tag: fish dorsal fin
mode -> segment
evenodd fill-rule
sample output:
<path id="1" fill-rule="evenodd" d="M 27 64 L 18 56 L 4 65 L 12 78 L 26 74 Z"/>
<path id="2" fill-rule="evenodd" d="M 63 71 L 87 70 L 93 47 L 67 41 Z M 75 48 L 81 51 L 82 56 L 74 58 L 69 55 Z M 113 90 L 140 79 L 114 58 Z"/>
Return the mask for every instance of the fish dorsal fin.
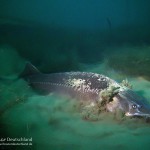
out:
<path id="1" fill-rule="evenodd" d="M 25 68 L 21 74 L 20 77 L 25 77 L 37 74 L 41 73 L 40 72 L 36 67 L 29 62 L 27 62 L 25 66 Z"/>

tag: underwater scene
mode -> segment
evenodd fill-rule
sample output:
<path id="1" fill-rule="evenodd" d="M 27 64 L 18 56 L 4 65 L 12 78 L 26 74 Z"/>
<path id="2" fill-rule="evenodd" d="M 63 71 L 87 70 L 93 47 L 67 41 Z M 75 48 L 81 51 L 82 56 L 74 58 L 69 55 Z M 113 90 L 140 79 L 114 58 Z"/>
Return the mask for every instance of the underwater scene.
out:
<path id="1" fill-rule="evenodd" d="M 149 0 L 121 0 L 53 0 L 30 0 L 22 1 L 0 0 L 0 11 L 0 149 L 7 150 L 111 150 L 150 150 L 150 27 L 150 4 Z"/>

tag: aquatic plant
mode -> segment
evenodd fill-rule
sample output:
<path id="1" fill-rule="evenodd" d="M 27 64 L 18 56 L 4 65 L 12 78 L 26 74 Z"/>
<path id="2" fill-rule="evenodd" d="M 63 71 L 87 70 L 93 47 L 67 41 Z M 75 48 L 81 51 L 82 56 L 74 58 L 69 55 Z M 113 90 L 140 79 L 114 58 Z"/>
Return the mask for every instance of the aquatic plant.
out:
<path id="1" fill-rule="evenodd" d="M 84 102 L 84 100 L 81 106 L 81 114 L 82 118 L 86 119 L 87 120 L 93 121 L 97 121 L 101 119 L 101 114 L 103 114 L 107 112 L 107 109 L 106 108 L 108 103 L 111 104 L 111 102 L 114 107 L 115 105 L 115 100 L 112 98 L 119 92 L 119 88 L 121 87 L 117 87 L 115 86 L 110 84 L 109 87 L 101 91 L 99 95 L 99 101 L 95 102 L 90 102 L 92 101 Z M 121 110 L 117 110 L 116 108 L 115 114 L 114 112 L 115 116 L 119 116 L 117 115 L 119 114 Z M 124 117 L 123 113 L 121 113 L 121 116 Z M 120 118 L 121 120 L 121 117 Z"/>
<path id="2" fill-rule="evenodd" d="M 113 68 L 115 70 L 120 72 L 125 75 L 128 75 L 137 77 L 141 77 L 145 79 L 150 80 L 150 67 L 149 69 L 150 63 L 150 48 L 149 46 L 137 47 L 130 46 L 126 46 L 124 47 L 117 47 L 113 49 L 111 49 L 112 53 L 108 48 L 107 55 L 107 65 L 109 68 Z"/>
<path id="3" fill-rule="evenodd" d="M 0 115 L 2 115 L 6 112 L 10 110 L 10 109 L 14 107 L 18 104 L 20 104 L 25 103 L 25 102 L 28 98 L 28 97 L 31 93 L 29 86 L 24 81 L 20 79 L 21 80 L 15 80 L 17 81 L 11 80 L 7 82 L 0 82 L 1 83 L 0 86 L 1 105 L 0 108 Z"/>
<path id="4" fill-rule="evenodd" d="M 103 102 L 106 103 L 110 102 L 113 96 L 119 92 L 118 89 L 121 87 L 115 87 L 114 85 L 110 85 L 107 89 L 102 90 L 99 95 L 100 95 L 99 101 L 102 105 Z"/>
<path id="5" fill-rule="evenodd" d="M 15 76 L 20 72 L 21 72 L 23 65 L 24 60 L 21 58 L 15 49 L 7 45 L 3 45 L 5 46 L 0 46 L 0 69 L 1 67 L 0 72 L 0 77 L 5 76 Z"/>
<path id="6" fill-rule="evenodd" d="M 128 89 L 132 89 L 132 87 L 133 87 L 127 79 L 126 79 L 121 82 L 121 86 L 124 86 L 130 88 Z"/>

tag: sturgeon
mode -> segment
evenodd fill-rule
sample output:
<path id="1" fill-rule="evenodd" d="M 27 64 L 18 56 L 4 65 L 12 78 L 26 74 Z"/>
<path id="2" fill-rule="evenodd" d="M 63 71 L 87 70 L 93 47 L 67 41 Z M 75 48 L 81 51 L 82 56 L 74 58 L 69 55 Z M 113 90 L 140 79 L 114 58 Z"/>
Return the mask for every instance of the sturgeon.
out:
<path id="1" fill-rule="evenodd" d="M 85 101 L 90 101 L 95 103 L 98 102 L 102 102 L 107 100 L 106 107 L 106 109 L 110 112 L 114 112 L 118 109 L 120 109 L 124 112 L 126 116 L 136 116 L 149 117 L 150 115 L 150 105 L 146 102 L 144 98 L 135 93 L 134 91 L 129 88 L 125 86 L 123 86 L 114 80 L 106 76 L 100 74 L 88 72 L 68 72 L 58 73 L 44 74 L 40 72 L 37 68 L 30 63 L 27 63 L 24 70 L 21 75 L 28 83 L 31 87 L 45 94 L 54 93 L 60 94 L 67 95 L 71 96 L 73 98 Z"/>

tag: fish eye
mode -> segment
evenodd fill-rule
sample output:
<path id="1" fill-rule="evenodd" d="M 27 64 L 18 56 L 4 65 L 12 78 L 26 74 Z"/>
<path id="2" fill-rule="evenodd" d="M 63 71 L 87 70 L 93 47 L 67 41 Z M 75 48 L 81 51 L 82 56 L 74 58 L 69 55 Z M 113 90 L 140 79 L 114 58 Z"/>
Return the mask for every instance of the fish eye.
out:
<path id="1" fill-rule="evenodd" d="M 138 108 L 137 107 L 137 105 L 133 104 L 132 107 L 134 109 Z"/>

